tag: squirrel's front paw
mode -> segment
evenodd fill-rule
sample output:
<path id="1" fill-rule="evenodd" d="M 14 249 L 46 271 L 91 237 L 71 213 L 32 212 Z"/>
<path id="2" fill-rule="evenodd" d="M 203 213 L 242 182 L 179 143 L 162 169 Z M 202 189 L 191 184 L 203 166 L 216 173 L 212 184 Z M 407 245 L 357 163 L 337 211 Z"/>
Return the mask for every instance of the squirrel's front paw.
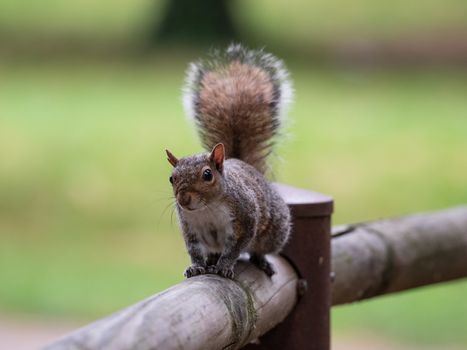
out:
<path id="1" fill-rule="evenodd" d="M 217 274 L 218 272 L 218 270 L 216 266 L 214 265 L 210 265 L 206 267 L 206 273 L 209 274 Z"/>
<path id="2" fill-rule="evenodd" d="M 225 278 L 232 279 L 234 279 L 234 274 L 233 267 L 225 267 L 223 268 L 216 268 L 216 273 L 221 276 Z"/>
<path id="3" fill-rule="evenodd" d="M 231 279 L 234 279 L 234 272 L 232 267 L 227 267 L 221 268 L 217 266 L 213 265 L 206 267 L 206 273 L 211 274 L 216 274 L 223 277 Z"/>
<path id="4" fill-rule="evenodd" d="M 199 275 L 205 274 L 206 272 L 205 268 L 203 266 L 197 265 L 190 265 L 186 270 L 184 274 L 185 277 L 188 278 Z"/>
<path id="5" fill-rule="evenodd" d="M 223 277 L 230 279 L 234 279 L 235 275 L 233 269 L 234 268 L 223 268 L 218 271 L 218 274 Z"/>

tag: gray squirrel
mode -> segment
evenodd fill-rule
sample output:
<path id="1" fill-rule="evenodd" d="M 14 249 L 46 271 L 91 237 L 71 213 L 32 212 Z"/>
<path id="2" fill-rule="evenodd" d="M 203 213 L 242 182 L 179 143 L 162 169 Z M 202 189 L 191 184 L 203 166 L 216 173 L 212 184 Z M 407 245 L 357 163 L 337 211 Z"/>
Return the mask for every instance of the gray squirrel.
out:
<path id="1" fill-rule="evenodd" d="M 282 61 L 261 50 L 249 50 L 237 44 L 232 44 L 224 52 L 216 51 L 210 60 L 191 63 L 187 72 L 184 94 L 184 103 L 188 116 L 194 120 L 203 145 L 208 152 L 178 159 L 170 151 L 166 150 L 169 163 L 174 167 L 170 179 L 176 200 L 176 207 L 187 250 L 191 258 L 191 264 L 184 273 L 187 278 L 208 273 L 234 279 L 233 267 L 241 253 L 248 253 L 250 261 L 271 277 L 275 272 L 264 254 L 280 252 L 288 239 L 291 229 L 289 208 L 264 177 L 268 168 L 266 162 L 282 125 L 286 107 L 291 98 L 292 88 L 288 73 Z"/>

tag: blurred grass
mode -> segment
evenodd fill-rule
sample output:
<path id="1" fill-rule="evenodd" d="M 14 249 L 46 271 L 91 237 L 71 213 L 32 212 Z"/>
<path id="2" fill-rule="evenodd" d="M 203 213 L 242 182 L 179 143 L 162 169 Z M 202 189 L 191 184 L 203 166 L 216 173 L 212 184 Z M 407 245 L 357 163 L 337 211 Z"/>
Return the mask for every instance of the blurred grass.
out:
<path id="1" fill-rule="evenodd" d="M 467 306 L 465 299 L 467 292 L 467 282 L 454 282 L 426 287 L 416 290 L 407 291 L 402 294 L 391 295 L 367 301 L 333 309 L 333 327 L 334 335 L 348 335 L 353 332 L 361 333 L 367 335 L 372 334 L 381 336 L 383 334 L 388 339 L 396 339 L 400 342 L 416 343 L 420 345 L 424 345 L 431 350 L 432 346 L 456 345 L 460 348 L 467 346 L 466 324 Z"/>
<path id="2" fill-rule="evenodd" d="M 194 132 L 184 119 L 180 101 L 180 88 L 187 57 L 173 57 L 144 63 L 82 62 L 27 64 L 0 63 L 0 310 L 25 311 L 90 318 L 102 316 L 182 280 L 182 272 L 188 261 L 175 219 L 171 217 L 171 193 L 167 178 L 170 170 L 162 150 L 169 148 L 178 156 L 201 151 Z M 342 68 L 311 69 L 299 62 L 290 62 L 296 85 L 296 102 L 291 112 L 290 136 L 277 150 L 283 161 L 276 161 L 275 180 L 333 195 L 336 202 L 335 224 L 442 208 L 466 203 L 467 137 L 467 72 L 458 70 L 404 71 L 351 70 Z M 368 329 L 411 341 L 467 344 L 466 281 L 417 291 L 333 310 L 334 328 L 339 333 L 354 329 Z"/>

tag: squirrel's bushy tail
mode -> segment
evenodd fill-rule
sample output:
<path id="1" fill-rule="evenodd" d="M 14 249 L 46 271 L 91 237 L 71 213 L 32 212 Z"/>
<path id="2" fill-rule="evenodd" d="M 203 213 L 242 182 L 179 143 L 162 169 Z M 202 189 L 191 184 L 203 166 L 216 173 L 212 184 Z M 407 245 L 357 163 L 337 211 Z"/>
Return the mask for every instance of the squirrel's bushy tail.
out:
<path id="1" fill-rule="evenodd" d="M 218 143 L 222 142 L 225 147 L 227 158 L 235 158 L 240 159 L 252 165 L 264 174 L 267 169 L 266 158 L 271 152 L 275 137 L 278 133 L 285 117 L 285 110 L 292 97 L 292 90 L 291 83 L 288 78 L 288 73 L 282 61 L 272 55 L 259 50 L 248 50 L 241 46 L 235 44 L 228 47 L 225 52 L 215 52 L 211 60 L 197 62 L 190 64 L 187 74 L 184 96 L 184 104 L 188 115 L 195 120 L 204 147 L 209 151 Z"/>

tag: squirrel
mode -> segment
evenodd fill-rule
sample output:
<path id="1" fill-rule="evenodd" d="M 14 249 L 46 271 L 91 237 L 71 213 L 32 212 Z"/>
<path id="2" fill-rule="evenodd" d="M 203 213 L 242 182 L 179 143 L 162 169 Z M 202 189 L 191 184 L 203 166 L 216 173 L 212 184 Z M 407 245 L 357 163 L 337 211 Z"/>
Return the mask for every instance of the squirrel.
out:
<path id="1" fill-rule="evenodd" d="M 289 207 L 265 178 L 268 169 L 266 160 L 282 127 L 285 110 L 292 94 L 292 88 L 288 73 L 282 61 L 262 50 L 249 50 L 238 44 L 232 44 L 224 51 L 215 51 L 211 60 L 203 60 L 190 64 L 187 73 L 183 101 L 188 117 L 194 120 L 203 145 L 208 152 L 179 159 L 166 149 L 169 163 L 174 167 L 169 179 L 173 189 L 179 221 L 191 262 L 184 274 L 186 278 L 207 273 L 234 279 L 233 268 L 241 253 L 248 253 L 251 262 L 271 277 L 275 271 L 264 255 L 270 253 L 279 253 L 287 241 L 291 228 Z"/>

